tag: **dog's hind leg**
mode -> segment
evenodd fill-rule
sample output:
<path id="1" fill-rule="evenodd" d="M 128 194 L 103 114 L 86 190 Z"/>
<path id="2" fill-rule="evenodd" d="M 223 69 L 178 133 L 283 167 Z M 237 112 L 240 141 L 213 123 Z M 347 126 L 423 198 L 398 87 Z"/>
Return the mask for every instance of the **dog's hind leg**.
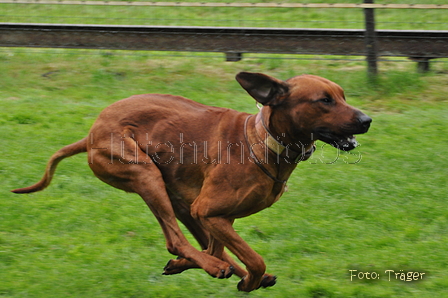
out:
<path id="1" fill-rule="evenodd" d="M 176 215 L 179 220 L 183 223 L 195 238 L 203 250 L 203 252 L 218 258 L 230 264 L 233 268 L 236 275 L 242 278 L 247 275 L 247 272 L 229 255 L 224 251 L 224 245 L 212 238 L 210 236 L 208 231 L 204 229 L 202 225 L 190 215 L 189 208 L 188 206 L 177 206 Z M 200 268 L 196 263 L 184 258 L 179 258 L 175 260 L 173 259 L 168 262 L 164 269 L 164 275 L 177 274 L 189 269 Z M 226 278 L 229 277 L 223 274 L 217 278 Z M 188 212 L 179 212 L 179 208 L 183 208 L 182 210 Z"/>
<path id="2" fill-rule="evenodd" d="M 174 207 L 175 212 L 177 219 L 179 219 L 195 238 L 201 247 L 203 251 L 207 249 L 209 238 L 208 232 L 207 232 L 191 217 L 189 207 L 187 204 L 182 201 L 178 201 Z M 169 275 L 178 274 L 189 269 L 202 268 L 192 261 L 182 257 L 178 257 L 177 259 L 173 259 L 169 260 L 164 269 L 163 275 Z"/>
<path id="3" fill-rule="evenodd" d="M 217 258 L 202 252 L 193 247 L 184 236 L 177 223 L 172 204 L 166 191 L 164 182 L 161 174 L 157 167 L 152 163 L 145 166 L 151 168 L 144 171 L 146 178 L 141 172 L 137 175 L 133 175 L 133 177 L 139 176 L 140 183 L 134 183 L 133 189 L 140 195 L 154 214 L 159 222 L 165 236 L 167 248 L 169 252 L 180 257 L 191 261 L 195 265 L 200 267 L 213 277 L 226 278 L 231 276 L 234 269 L 227 263 Z"/>
<path id="4" fill-rule="evenodd" d="M 89 157 L 90 162 L 89 165 L 97 177 L 103 181 L 117 188 L 130 192 L 136 193 L 140 195 L 153 213 L 158 221 L 163 231 L 166 241 L 166 246 L 169 252 L 182 258 L 188 259 L 202 268 L 212 276 L 217 277 L 224 275 L 228 276 L 234 271 L 229 264 L 219 259 L 201 252 L 192 246 L 185 237 L 180 228 L 177 222 L 174 209 L 167 191 L 165 183 L 162 174 L 153 160 L 138 163 L 137 156 L 144 156 L 145 152 L 136 152 L 137 147 L 133 138 L 122 138 L 115 142 L 123 142 L 110 145 L 110 140 L 109 142 L 99 139 L 95 141 L 92 147 L 110 149 L 108 150 L 91 150 Z"/>

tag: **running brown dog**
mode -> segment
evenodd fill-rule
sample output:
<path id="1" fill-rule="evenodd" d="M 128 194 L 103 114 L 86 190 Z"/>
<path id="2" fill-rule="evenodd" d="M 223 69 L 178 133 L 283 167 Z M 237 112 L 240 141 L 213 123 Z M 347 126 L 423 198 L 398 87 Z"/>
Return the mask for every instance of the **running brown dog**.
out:
<path id="1" fill-rule="evenodd" d="M 12 190 L 16 193 L 28 193 L 41 190 L 48 186 L 58 163 L 64 158 L 87 151 L 89 166 L 100 180 L 122 190 L 139 194 L 153 212 L 160 224 L 166 239 L 167 250 L 179 258 L 170 260 L 164 269 L 164 274 L 176 274 L 190 268 L 201 268 L 215 278 L 228 278 L 234 273 L 242 278 L 238 285 L 239 290 L 248 292 L 258 288 L 275 285 L 276 277 L 266 273 L 264 260 L 235 232 L 232 226 L 235 219 L 250 215 L 270 206 L 279 199 L 286 186 L 286 182 L 299 161 L 306 160 L 313 153 L 315 140 L 321 140 L 345 151 L 355 148 L 357 144 L 354 135 L 367 132 L 372 119 L 346 103 L 342 87 L 319 76 L 303 75 L 283 81 L 264 74 L 241 72 L 235 77 L 241 85 L 260 105 L 260 111 L 256 116 L 229 109 L 206 106 L 182 97 L 157 94 L 137 95 L 117 102 L 106 108 L 99 116 L 87 137 L 56 152 L 49 161 L 44 175 L 40 182 L 30 187 Z M 199 242 L 204 251 L 199 251 L 190 244 L 180 230 L 176 218 L 184 224 Z M 247 267 L 242 268 L 224 251 L 225 246 Z"/>

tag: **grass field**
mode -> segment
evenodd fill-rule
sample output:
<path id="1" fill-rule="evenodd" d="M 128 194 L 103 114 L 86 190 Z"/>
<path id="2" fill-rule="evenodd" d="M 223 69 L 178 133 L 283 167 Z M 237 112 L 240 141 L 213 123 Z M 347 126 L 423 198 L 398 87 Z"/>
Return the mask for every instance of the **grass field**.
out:
<path id="1" fill-rule="evenodd" d="M 0 151 L 0 297 L 347 297 L 444 297 L 448 284 L 447 232 L 448 228 L 447 176 L 448 160 L 448 104 L 447 100 L 448 68 L 446 63 L 434 63 L 433 71 L 425 75 L 416 74 L 414 63 L 381 63 L 381 76 L 376 83 L 367 83 L 364 62 L 272 59 L 252 58 L 234 64 L 207 54 L 179 58 L 158 54 L 62 50 L 3 49 L 0 53 L 0 133 L 2 141 Z M 233 76 L 241 70 L 264 72 L 283 79 L 302 73 L 312 73 L 332 79 L 345 88 L 349 103 L 361 108 L 374 119 L 371 130 L 358 138 L 362 146 L 348 155 L 320 143 L 312 159 L 299 165 L 289 182 L 289 190 L 272 208 L 236 222 L 236 229 L 251 246 L 265 258 L 269 272 L 278 276 L 278 283 L 274 287 L 245 294 L 236 291 L 237 278 L 216 281 L 200 270 L 191 270 L 175 276 L 161 276 L 162 268 L 172 256 L 166 251 L 163 236 L 155 219 L 139 197 L 114 189 L 94 178 L 82 154 L 61 162 L 52 185 L 43 192 L 27 195 L 13 195 L 9 190 L 36 182 L 41 176 L 48 158 L 56 150 L 85 136 L 100 111 L 110 103 L 133 94 L 156 92 L 182 95 L 203 103 L 256 113 L 255 103 L 237 84 Z M 420 281 L 402 281 L 394 273 L 424 272 Z M 358 279 L 358 272 L 375 272 L 380 277 L 374 280 Z M 387 270 L 394 270 L 389 279 Z"/>

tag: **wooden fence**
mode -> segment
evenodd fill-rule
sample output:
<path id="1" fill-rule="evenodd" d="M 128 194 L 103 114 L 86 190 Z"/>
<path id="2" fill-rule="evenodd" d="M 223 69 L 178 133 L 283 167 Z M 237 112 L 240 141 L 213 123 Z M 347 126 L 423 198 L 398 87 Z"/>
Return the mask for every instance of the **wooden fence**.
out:
<path id="1" fill-rule="evenodd" d="M 347 29 L 302 29 L 268 28 L 205 27 L 141 26 L 44 24 L 0 23 L 0 47 L 45 47 L 68 48 L 147 50 L 221 52 L 226 53 L 227 61 L 239 61 L 245 53 L 319 54 L 324 55 L 355 55 L 366 56 L 369 74 L 376 75 L 378 56 L 397 56 L 408 57 L 418 62 L 419 70 L 424 71 L 429 70 L 429 60 L 448 57 L 448 30 L 423 31 L 395 30 L 375 30 L 374 9 L 448 9 L 448 5 L 390 4 L 374 4 L 372 0 L 364 0 L 364 3 L 355 4 L 295 3 L 213 3 L 191 2 L 147 2 L 97 1 L 21 0 L 0 0 L 0 3 L 18 4 L 85 5 L 197 7 L 256 7 L 321 8 L 363 8 L 365 18 L 365 30 Z"/>

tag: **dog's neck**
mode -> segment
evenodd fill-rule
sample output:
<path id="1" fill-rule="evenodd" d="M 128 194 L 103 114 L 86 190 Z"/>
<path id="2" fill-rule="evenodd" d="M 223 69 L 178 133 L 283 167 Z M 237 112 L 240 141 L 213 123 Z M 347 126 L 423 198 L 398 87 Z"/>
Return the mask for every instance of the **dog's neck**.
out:
<path id="1" fill-rule="evenodd" d="M 264 119 L 263 118 L 261 110 L 256 116 L 255 123 L 255 128 L 258 135 L 263 141 L 264 144 L 271 150 L 275 153 L 279 155 L 283 153 L 286 148 L 282 143 L 284 143 L 278 139 L 275 138 L 267 127 Z"/>
<path id="2" fill-rule="evenodd" d="M 307 155 L 311 155 L 314 150 L 314 141 L 310 140 L 305 142 L 297 141 L 299 142 L 293 142 L 292 140 L 288 140 L 286 133 L 277 133 L 268 127 L 271 123 L 270 118 L 270 111 L 265 111 L 265 108 L 260 108 L 260 112 L 256 115 L 255 122 L 255 129 L 258 136 L 269 149 L 279 156 L 282 155 L 297 162 L 304 158 Z"/>

